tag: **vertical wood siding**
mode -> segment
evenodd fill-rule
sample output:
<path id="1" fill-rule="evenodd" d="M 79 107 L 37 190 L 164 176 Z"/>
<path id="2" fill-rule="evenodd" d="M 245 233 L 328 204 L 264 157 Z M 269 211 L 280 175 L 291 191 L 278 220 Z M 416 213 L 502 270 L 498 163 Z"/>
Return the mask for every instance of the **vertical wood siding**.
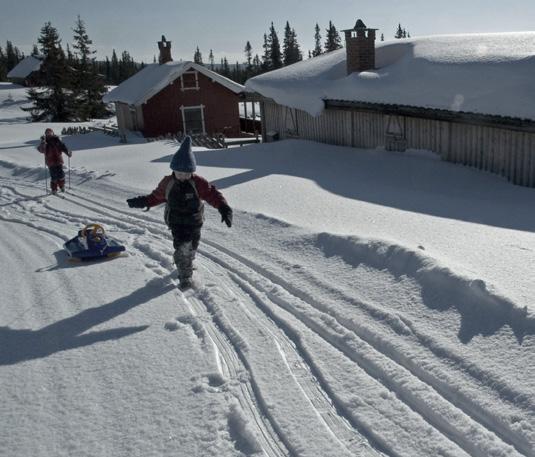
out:
<path id="1" fill-rule="evenodd" d="M 485 126 L 400 116 L 408 148 L 429 150 L 437 153 L 444 160 L 473 167 L 503 176 L 515 184 L 524 186 L 535 187 L 535 134 Z M 388 116 L 384 114 L 353 111 L 327 110 L 320 116 L 314 117 L 303 111 L 264 101 L 262 122 L 265 132 L 276 131 L 281 139 L 297 137 L 324 143 L 362 148 L 371 148 L 384 147 L 386 142 L 385 136 L 388 126 Z"/>

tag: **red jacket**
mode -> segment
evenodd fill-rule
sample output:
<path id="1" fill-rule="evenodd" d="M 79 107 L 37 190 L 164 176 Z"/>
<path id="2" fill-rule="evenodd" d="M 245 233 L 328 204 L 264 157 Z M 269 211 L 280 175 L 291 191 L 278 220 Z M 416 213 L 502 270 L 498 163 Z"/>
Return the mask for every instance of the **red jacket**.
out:
<path id="1" fill-rule="evenodd" d="M 205 201 L 209 204 L 217 209 L 222 205 L 227 203 L 220 191 L 219 191 L 204 178 L 193 173 L 192 178 L 200 198 L 200 199 Z M 147 198 L 148 200 L 148 206 L 151 207 L 158 205 L 167 201 L 166 196 L 166 192 L 168 191 L 168 187 L 174 178 L 172 174 L 171 175 L 165 176 Z"/>
<path id="2" fill-rule="evenodd" d="M 55 166 L 59 166 L 63 165 L 62 151 L 69 156 L 68 147 L 56 136 L 52 136 L 45 139 L 37 148 L 40 152 L 45 154 L 45 163 L 48 167 Z"/>

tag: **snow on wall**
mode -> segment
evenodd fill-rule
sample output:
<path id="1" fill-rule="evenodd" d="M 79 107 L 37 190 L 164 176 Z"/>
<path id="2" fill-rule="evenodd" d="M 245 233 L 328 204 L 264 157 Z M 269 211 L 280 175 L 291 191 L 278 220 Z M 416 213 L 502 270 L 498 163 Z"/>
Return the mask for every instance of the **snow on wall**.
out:
<path id="1" fill-rule="evenodd" d="M 535 71 L 535 32 L 510 33 L 478 34 L 435 36 L 382 42 L 376 45 L 376 70 L 346 75 L 346 50 L 342 49 L 255 77 L 247 81 L 245 90 L 259 93 L 274 100 L 278 103 L 303 110 L 315 116 L 320 115 L 324 108 L 323 100 L 327 99 L 410 105 L 421 107 L 535 119 L 535 92 L 533 84 Z"/>

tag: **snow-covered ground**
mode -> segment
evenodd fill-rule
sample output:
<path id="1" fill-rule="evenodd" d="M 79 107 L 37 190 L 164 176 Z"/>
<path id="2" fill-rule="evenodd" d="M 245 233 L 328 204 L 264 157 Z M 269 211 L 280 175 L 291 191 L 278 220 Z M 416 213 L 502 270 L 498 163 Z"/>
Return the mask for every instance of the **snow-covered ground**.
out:
<path id="1" fill-rule="evenodd" d="M 168 171 L 169 160 L 177 145 L 170 142 L 145 143 L 136 136 L 123 146 L 115 138 L 96 133 L 63 137 L 73 150 L 71 190 L 65 199 L 45 195 L 44 167 L 35 146 L 47 124 L 28 124 L 14 106 L 24 103 L 24 89 L 0 84 L 0 240 L 2 291 L 0 298 L 0 456 L 37 456 L 253 456 L 535 456 L 535 274 L 535 190 L 516 187 L 495 176 L 440 161 L 428 153 L 414 151 L 403 154 L 335 147 L 298 140 L 224 150 L 195 150 L 200 174 L 215 182 L 235 209 L 234 226 L 228 230 L 215 210 L 209 208 L 196 264 L 196 289 L 183 293 L 176 290 L 170 236 L 158 207 L 147 213 L 127 208 L 125 198 L 149 192 Z M 128 255 L 107 262 L 70 263 L 61 245 L 89 222 L 103 223 L 109 234 L 126 246 Z M 4 104 L 9 92 L 15 100 Z"/>

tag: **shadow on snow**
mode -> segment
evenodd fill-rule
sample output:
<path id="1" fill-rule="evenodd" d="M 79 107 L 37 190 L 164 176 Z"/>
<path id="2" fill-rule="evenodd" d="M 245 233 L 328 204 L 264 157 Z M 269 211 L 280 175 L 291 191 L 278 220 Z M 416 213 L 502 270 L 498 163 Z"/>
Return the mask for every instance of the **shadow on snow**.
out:
<path id="1" fill-rule="evenodd" d="M 164 281 L 159 279 L 156 284 L 150 282 L 128 295 L 103 305 L 87 309 L 79 313 L 38 330 L 24 329 L 13 329 L 9 327 L 0 327 L 0 365 L 10 365 L 26 361 L 47 357 L 55 353 L 86 346 L 101 342 L 119 339 L 142 331 L 148 328 L 148 325 L 118 328 L 100 331 L 86 332 L 91 328 L 108 321 L 134 308 L 174 289 L 174 284 L 164 285 Z"/>

